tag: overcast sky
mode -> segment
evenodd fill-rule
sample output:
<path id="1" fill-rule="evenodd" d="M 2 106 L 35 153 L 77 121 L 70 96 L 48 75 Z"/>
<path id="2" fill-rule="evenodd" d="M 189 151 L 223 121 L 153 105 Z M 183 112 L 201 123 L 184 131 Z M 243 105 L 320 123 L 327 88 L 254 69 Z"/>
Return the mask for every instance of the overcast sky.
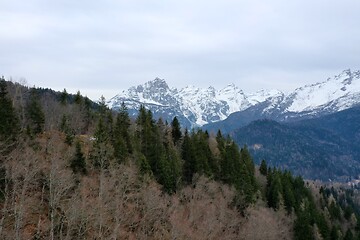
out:
<path id="1" fill-rule="evenodd" d="M 345 69 L 360 70 L 360 1 L 356 0 L 221 0 L 217 1 L 207 0 L 105 0 L 101 1 L 83 0 L 0 0 L 0 75 L 17 80 L 26 79 L 29 86 L 48 87 L 59 91 L 65 88 L 70 92 L 80 91 L 93 99 L 98 99 L 102 94 L 108 99 L 124 89 L 140 84 L 158 77 L 165 79 L 171 87 L 184 87 L 191 84 L 200 87 L 207 87 L 211 85 L 219 89 L 233 82 L 248 93 L 262 88 L 269 89 L 291 90 L 302 85 L 325 80 Z"/>

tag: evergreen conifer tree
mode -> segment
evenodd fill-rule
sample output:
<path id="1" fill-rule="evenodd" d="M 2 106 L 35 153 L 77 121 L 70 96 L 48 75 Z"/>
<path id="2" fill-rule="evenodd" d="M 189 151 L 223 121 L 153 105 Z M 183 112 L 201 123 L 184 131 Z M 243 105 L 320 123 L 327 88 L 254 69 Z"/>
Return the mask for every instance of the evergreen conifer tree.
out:
<path id="1" fill-rule="evenodd" d="M 261 164 L 259 170 L 262 175 L 266 176 L 267 174 L 267 165 L 264 159 L 263 161 L 262 159 Z"/>
<path id="2" fill-rule="evenodd" d="M 354 240 L 354 237 L 352 232 L 349 228 L 346 232 L 344 237 L 343 240 Z"/>
<path id="3" fill-rule="evenodd" d="M 130 125 L 131 125 L 130 119 L 127 108 L 123 102 L 119 110 L 117 121 L 117 125 L 118 129 L 125 140 L 129 153 L 133 152 L 132 151 L 132 147 L 131 140 L 129 132 Z"/>
<path id="4" fill-rule="evenodd" d="M 79 105 L 82 104 L 83 98 L 82 100 L 82 96 L 80 92 L 81 91 L 77 91 L 76 96 L 75 94 L 74 102 Z"/>
<path id="5" fill-rule="evenodd" d="M 60 96 L 60 102 L 62 105 L 66 105 L 68 101 L 68 94 L 65 88 L 64 89 Z"/>
<path id="6" fill-rule="evenodd" d="M 137 134 L 140 140 L 141 150 L 149 164 L 154 175 L 158 182 L 163 185 L 164 190 L 169 193 L 175 192 L 181 176 L 181 170 L 180 159 L 175 150 L 170 132 L 166 130 L 167 126 L 163 125 L 161 119 L 156 125 L 153 119 L 151 111 L 146 111 L 143 105 L 139 110 L 139 114 L 137 120 L 138 127 Z M 142 166 L 146 166 L 146 163 L 142 162 Z"/>
<path id="7" fill-rule="evenodd" d="M 178 117 L 174 117 L 173 121 L 171 122 L 172 130 L 172 135 L 173 143 L 176 145 L 182 137 L 182 134 L 180 124 L 177 118 Z"/>
<path id="8" fill-rule="evenodd" d="M 113 128 L 114 124 L 113 115 L 112 111 L 107 109 L 106 113 L 105 122 L 105 127 L 106 125 L 108 135 L 110 139 L 113 139 L 114 130 Z"/>
<path id="9" fill-rule="evenodd" d="M 64 114 L 61 120 L 60 127 L 60 131 L 61 131 L 66 134 L 64 135 L 66 136 L 65 143 L 69 144 L 67 145 L 72 145 L 75 135 L 75 131 L 71 128 L 68 119 L 68 117 Z"/>
<path id="10" fill-rule="evenodd" d="M 138 166 L 141 173 L 143 174 L 147 174 L 152 175 L 152 172 L 151 167 L 148 162 L 144 155 L 141 153 L 136 156 L 137 163 L 137 167 Z"/>
<path id="11" fill-rule="evenodd" d="M 165 165 L 166 157 L 165 148 L 163 142 L 164 137 L 161 132 L 158 125 L 156 125 L 153 119 L 151 111 L 145 109 L 142 105 L 139 110 L 139 114 L 136 121 L 137 125 L 137 129 L 136 133 L 140 146 L 141 153 L 144 155 L 149 164 L 154 175 L 158 180 L 166 178 L 164 174 L 166 163 Z M 164 182 L 164 179 L 159 181 Z"/>
<path id="12" fill-rule="evenodd" d="M 8 97 L 6 82 L 4 78 L 0 78 L 0 141 L 4 143 L 7 145 L 13 143 L 17 138 L 20 130 L 19 125 L 19 120 L 16 114 L 16 112 L 9 98 Z M 1 146 L 4 147 L 6 146 Z"/>
<path id="13" fill-rule="evenodd" d="M 225 140 L 220 130 L 218 130 L 216 137 L 216 139 L 218 147 L 220 153 L 220 157 L 223 157 L 225 149 Z"/>
<path id="14" fill-rule="evenodd" d="M 251 176 L 253 176 L 252 180 L 251 178 L 253 184 L 255 184 L 255 166 L 251 156 L 246 145 L 241 149 L 240 154 L 241 152 L 241 159 L 242 161 L 245 165 Z"/>
<path id="15" fill-rule="evenodd" d="M 280 206 L 281 195 L 282 191 L 282 186 L 281 182 L 280 173 L 276 170 L 271 171 L 273 172 L 268 172 L 267 193 L 267 198 L 268 206 L 273 209 L 278 210 Z"/>
<path id="16" fill-rule="evenodd" d="M 6 169 L 1 165 L 3 165 L 1 162 L 0 169 L 0 201 L 2 204 L 5 199 L 6 195 L 6 185 L 8 181 L 6 171 Z"/>
<path id="17" fill-rule="evenodd" d="M 337 226 L 333 225 L 333 226 L 330 233 L 330 240 L 338 240 L 340 239 L 339 232 L 339 228 Z"/>
<path id="18" fill-rule="evenodd" d="M 180 157 L 179 157 L 174 145 L 172 141 L 172 136 L 168 137 L 165 143 L 165 154 L 164 159 L 162 159 L 159 177 L 160 181 L 159 182 L 164 186 L 164 190 L 170 194 L 176 192 L 179 183 L 181 179 L 181 164 Z"/>
<path id="19" fill-rule="evenodd" d="M 113 150 L 111 142 L 111 137 L 109 134 L 109 128 L 106 124 L 106 113 L 107 109 L 105 103 L 104 97 L 101 97 L 100 104 L 100 114 L 97 126 L 94 135 L 95 139 L 92 151 L 90 157 L 92 160 L 94 167 L 101 169 L 106 169 L 110 166 L 110 161 L 113 157 Z"/>
<path id="20" fill-rule="evenodd" d="M 313 230 L 311 224 L 311 220 L 309 214 L 305 211 L 301 211 L 298 215 L 296 221 L 295 219 L 294 227 L 294 231 L 295 239 L 298 240 L 311 240 L 315 239 L 314 236 Z"/>
<path id="21" fill-rule="evenodd" d="M 245 146 L 240 150 L 241 168 L 240 166 L 241 178 L 240 178 L 242 181 L 241 186 L 243 186 L 245 192 L 248 199 L 248 202 L 252 202 L 254 200 L 254 196 L 258 188 L 258 185 L 255 176 L 255 166 L 251 156 L 247 148 L 247 146 Z"/>
<path id="22" fill-rule="evenodd" d="M 127 109 L 124 103 L 122 103 L 120 110 L 119 108 L 119 112 L 117 115 L 114 130 L 113 137 L 113 141 L 114 153 L 115 157 L 119 162 L 123 162 L 127 157 L 128 155 L 132 153 L 132 146 L 129 131 L 130 123 L 130 119 L 128 114 Z"/>
<path id="23" fill-rule="evenodd" d="M 324 239 L 329 239 L 330 237 L 330 230 L 326 219 L 323 213 L 317 213 L 315 217 L 315 222 L 318 227 L 323 238 Z"/>
<path id="24" fill-rule="evenodd" d="M 341 217 L 341 214 L 340 207 L 333 201 L 332 201 L 329 207 L 329 212 L 332 219 L 334 220 L 338 219 L 339 221 Z"/>
<path id="25" fill-rule="evenodd" d="M 27 114 L 28 120 L 29 122 L 27 127 L 29 132 L 31 136 L 35 134 L 35 135 L 40 133 L 43 131 L 45 122 L 45 115 L 42 109 L 41 102 L 40 104 L 39 96 L 36 89 L 32 87 L 30 94 L 30 98 L 29 103 L 27 107 Z"/>
<path id="26" fill-rule="evenodd" d="M 286 172 L 281 174 L 282 194 L 284 202 L 285 208 L 286 209 L 288 214 L 290 214 L 295 206 L 295 196 L 293 191 L 292 178 L 291 174 L 288 172 Z"/>
<path id="27" fill-rule="evenodd" d="M 223 156 L 221 160 L 221 170 L 220 179 L 226 183 L 229 184 L 235 184 L 237 188 L 241 186 L 239 181 L 241 176 L 240 175 L 240 156 L 238 147 L 232 142 L 231 141 L 227 141 L 225 149 L 223 151 Z"/>
<path id="28" fill-rule="evenodd" d="M 84 100 L 84 132 L 88 132 L 90 125 L 92 121 L 92 117 L 91 106 L 92 105 L 91 100 L 87 97 L 85 97 Z"/>
<path id="29" fill-rule="evenodd" d="M 79 141 L 77 141 L 75 147 L 75 155 L 71 161 L 70 166 L 73 172 L 76 173 L 86 174 L 87 173 L 86 166 L 85 158 L 81 148 L 81 145 Z"/>
<path id="30" fill-rule="evenodd" d="M 184 161 L 183 170 L 183 179 L 185 183 L 190 184 L 192 181 L 193 176 L 195 172 L 195 157 L 194 148 L 193 144 L 186 128 L 185 131 L 181 148 L 181 156 Z"/>
<path id="31" fill-rule="evenodd" d="M 345 208 L 344 213 L 344 218 L 349 221 L 351 217 L 351 216 L 353 213 L 354 212 L 351 206 L 347 205 Z"/>
<path id="32" fill-rule="evenodd" d="M 146 110 L 144 106 L 140 106 L 139 113 L 139 114 L 136 121 L 137 125 L 137 133 L 136 131 L 137 136 L 140 141 L 141 152 L 143 153 L 146 158 L 154 171 L 155 167 L 156 169 L 154 160 L 155 162 L 154 156 L 156 156 L 156 154 L 161 152 L 155 152 L 159 150 L 160 149 L 156 149 L 156 146 L 160 144 L 156 142 L 155 131 L 156 127 L 152 118 L 152 116 L 151 112 L 147 111 Z"/>
<path id="33" fill-rule="evenodd" d="M 168 156 L 168 160 L 170 167 L 171 174 L 170 172 L 171 180 L 171 192 L 175 192 L 177 190 L 178 186 L 181 181 L 182 173 L 182 166 L 180 157 L 177 152 L 175 148 L 173 146 L 168 149 L 167 150 Z"/>
<path id="34" fill-rule="evenodd" d="M 209 136 L 201 130 L 198 130 L 197 133 L 193 133 L 192 136 L 192 141 L 194 149 L 195 165 L 195 172 L 209 176 L 212 175 L 211 164 L 213 160 L 212 154 L 208 143 Z"/>

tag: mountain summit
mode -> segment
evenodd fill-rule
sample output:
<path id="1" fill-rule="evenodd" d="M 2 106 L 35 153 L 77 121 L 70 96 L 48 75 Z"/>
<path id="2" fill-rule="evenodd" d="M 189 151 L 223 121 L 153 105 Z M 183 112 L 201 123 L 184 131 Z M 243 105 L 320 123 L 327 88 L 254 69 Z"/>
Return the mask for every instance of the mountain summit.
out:
<path id="1" fill-rule="evenodd" d="M 360 104 L 360 71 L 345 70 L 338 75 L 321 82 L 300 87 L 287 94 L 277 90 L 262 90 L 252 93 L 246 93 L 234 84 L 230 84 L 222 89 L 218 90 L 213 87 L 203 88 L 199 88 L 192 86 L 188 86 L 182 89 L 170 88 L 164 79 L 157 78 L 142 85 L 130 88 L 111 98 L 107 105 L 115 110 L 119 108 L 122 102 L 126 104 L 131 114 L 136 115 L 140 105 L 144 105 L 145 107 L 153 112 L 155 117 L 161 117 L 167 121 L 171 121 L 174 116 L 177 116 L 182 125 L 189 128 L 194 127 L 199 127 L 208 124 L 217 123 L 226 119 L 232 114 L 232 122 L 237 122 L 240 126 L 255 120 L 265 118 L 281 121 L 289 121 L 301 118 L 310 118 L 340 111 L 354 106 Z M 234 127 L 238 127 L 235 123 Z"/>

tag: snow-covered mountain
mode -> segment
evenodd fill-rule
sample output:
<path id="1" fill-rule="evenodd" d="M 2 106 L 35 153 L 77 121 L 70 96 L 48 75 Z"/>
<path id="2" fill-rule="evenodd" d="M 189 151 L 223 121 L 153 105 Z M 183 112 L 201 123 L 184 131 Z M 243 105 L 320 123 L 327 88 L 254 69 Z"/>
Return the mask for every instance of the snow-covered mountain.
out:
<path id="1" fill-rule="evenodd" d="M 360 103 L 360 71 L 353 72 L 350 70 L 345 70 L 340 74 L 332 78 L 328 78 L 326 81 L 298 88 L 285 99 L 284 104 L 287 106 L 285 111 L 290 112 L 308 112 L 315 115 L 318 112 L 325 111 L 334 112 L 343 110 L 358 104 Z"/>
<path id="2" fill-rule="evenodd" d="M 235 85 L 231 84 L 220 90 L 210 87 L 203 89 L 192 86 L 188 86 L 182 89 L 170 88 L 166 82 L 162 79 L 157 78 L 142 85 L 136 86 L 124 91 L 112 98 L 108 103 L 109 107 L 117 110 L 123 101 L 128 108 L 131 114 L 136 115 L 141 104 L 154 113 L 154 117 L 161 117 L 167 121 L 171 121 L 176 115 L 183 126 L 194 127 L 219 122 L 226 119 L 231 115 L 237 115 L 243 118 L 245 113 L 247 113 L 246 122 L 262 118 L 268 118 L 283 121 L 307 117 L 312 117 L 340 111 L 351 107 L 360 104 L 360 71 L 345 70 L 340 74 L 325 81 L 301 87 L 288 94 L 282 92 L 277 90 L 261 90 L 254 93 L 245 93 Z"/>
<path id="3" fill-rule="evenodd" d="M 195 127 L 214 122 L 220 121 L 225 119 L 232 113 L 244 110 L 269 98 L 283 93 L 275 90 L 267 92 L 263 90 L 250 94 L 246 94 L 239 88 L 232 84 L 220 90 L 210 87 L 203 89 L 192 86 L 188 86 L 182 89 L 170 88 L 163 79 L 158 78 L 136 87 L 132 87 L 111 98 L 107 105 L 116 111 L 120 106 L 123 101 L 132 115 L 136 115 L 140 105 L 144 105 L 148 109 L 152 111 L 155 117 L 161 117 L 167 121 L 171 121 L 175 115 L 185 127 Z"/>

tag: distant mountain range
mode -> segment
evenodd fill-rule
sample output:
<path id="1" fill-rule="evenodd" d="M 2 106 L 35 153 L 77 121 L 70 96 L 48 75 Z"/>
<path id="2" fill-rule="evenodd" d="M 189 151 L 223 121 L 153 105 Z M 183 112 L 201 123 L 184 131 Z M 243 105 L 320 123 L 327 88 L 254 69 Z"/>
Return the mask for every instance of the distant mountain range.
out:
<path id="1" fill-rule="evenodd" d="M 338 75 L 321 82 L 301 87 L 296 89 L 292 92 L 287 94 L 277 90 L 260 90 L 254 93 L 246 93 L 232 83 L 219 91 L 212 87 L 203 89 L 192 86 L 188 86 L 182 89 L 170 88 L 165 80 L 157 78 L 142 85 L 132 87 L 122 92 L 110 99 L 108 106 L 115 110 L 119 108 L 122 102 L 124 102 L 132 115 L 136 115 L 141 104 L 154 113 L 155 118 L 163 117 L 163 120 L 171 121 L 176 115 L 184 128 L 201 127 L 210 130 L 215 130 L 220 129 L 226 132 L 230 132 L 255 120 L 262 119 L 270 119 L 285 122 L 316 117 L 340 111 L 360 104 L 360 71 L 345 70 Z"/>

